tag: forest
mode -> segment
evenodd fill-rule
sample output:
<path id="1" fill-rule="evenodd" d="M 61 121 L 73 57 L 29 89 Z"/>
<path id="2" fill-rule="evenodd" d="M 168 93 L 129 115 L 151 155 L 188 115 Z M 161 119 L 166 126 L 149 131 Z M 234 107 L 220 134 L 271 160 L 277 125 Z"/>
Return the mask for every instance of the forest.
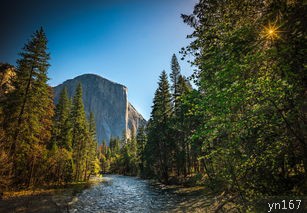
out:
<path id="1" fill-rule="evenodd" d="M 101 147 L 103 167 L 119 173 L 157 179 L 167 184 L 205 185 L 217 194 L 222 194 L 226 201 L 236 202 L 243 210 L 247 210 L 249 204 L 258 199 L 268 196 L 285 196 L 306 195 L 307 185 L 307 144 L 306 140 L 307 130 L 306 122 L 307 114 L 306 30 L 306 5 L 301 1 L 221 1 L 201 0 L 195 7 L 192 15 L 182 15 L 183 21 L 194 29 L 193 33 L 187 37 L 193 40 L 189 46 L 181 49 L 182 58 L 193 56 L 191 64 L 195 69 L 193 74 L 188 78 L 181 75 L 179 62 L 174 54 L 171 59 L 171 69 L 169 77 L 165 71 L 161 73 L 153 100 L 151 116 L 145 128 L 139 129 L 137 135 L 127 142 L 122 140 L 122 149 L 116 148 L 120 142 L 111 144 L 110 148 Z M 190 81 L 196 86 L 192 87 Z"/>
<path id="2" fill-rule="evenodd" d="M 82 99 L 82 87 L 79 85 L 72 100 L 68 97 L 66 89 L 62 91 L 59 102 L 54 105 L 52 88 L 47 84 L 50 53 L 47 48 L 47 38 L 42 28 L 36 31 L 21 52 L 16 67 L 8 64 L 1 64 L 0 113 L 0 190 L 26 188 L 43 184 L 61 184 L 78 181 L 87 181 L 91 175 L 102 173 L 114 173 L 158 180 L 164 184 L 203 185 L 218 195 L 222 195 L 226 201 L 235 202 L 243 211 L 247 211 L 251 202 L 267 196 L 292 196 L 307 195 L 307 83 L 306 60 L 306 4 L 301 0 L 227 0 L 223 1 L 201 0 L 195 5 L 193 14 L 188 15 L 182 14 L 182 20 L 193 29 L 193 33 L 186 37 L 192 42 L 180 50 L 180 59 L 189 59 L 193 73 L 189 76 L 183 76 L 177 56 L 173 55 L 170 61 L 170 72 L 162 71 L 155 92 L 149 121 L 129 138 L 111 138 L 110 142 L 103 141 L 99 147 L 96 139 L 95 120 L 93 114 L 86 116 Z"/>
<path id="3" fill-rule="evenodd" d="M 90 174 L 98 174 L 100 168 L 96 153 L 97 146 L 95 124 L 93 113 L 87 120 L 84 110 L 82 99 L 82 87 L 79 85 L 72 100 L 68 98 L 66 89 L 62 91 L 60 99 L 57 105 L 54 105 L 52 88 L 47 83 L 48 79 L 47 72 L 49 66 L 48 61 L 50 56 L 47 50 L 47 38 L 42 28 L 34 33 L 31 39 L 24 47 L 17 62 L 17 68 L 7 64 L 1 64 L 1 106 L 0 110 L 1 114 L 0 144 L 1 148 L 0 162 L 0 185 L 2 189 L 7 190 L 11 188 L 25 188 L 34 186 L 45 183 L 66 183 L 74 181 L 84 181 L 89 179 Z"/>

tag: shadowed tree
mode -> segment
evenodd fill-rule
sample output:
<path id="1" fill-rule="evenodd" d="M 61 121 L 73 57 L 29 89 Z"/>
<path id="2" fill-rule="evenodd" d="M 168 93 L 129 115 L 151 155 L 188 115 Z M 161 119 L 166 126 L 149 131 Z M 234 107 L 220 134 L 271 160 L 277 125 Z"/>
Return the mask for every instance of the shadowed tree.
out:
<path id="1" fill-rule="evenodd" d="M 151 116 L 148 126 L 148 141 L 145 148 L 145 153 L 150 156 L 147 156 L 147 166 L 152 168 L 155 174 L 165 182 L 168 182 L 169 174 L 169 170 L 171 166 L 171 150 L 172 150 L 169 138 L 169 121 L 171 114 L 171 95 L 169 89 L 169 85 L 166 72 L 164 70 L 160 76 L 157 89 L 154 97 L 152 109 Z"/>
<path id="2" fill-rule="evenodd" d="M 75 167 L 75 171 L 74 178 L 76 181 L 85 179 L 83 175 L 86 169 L 86 164 L 85 166 L 86 160 L 86 146 L 89 139 L 90 139 L 89 134 L 88 125 L 84 109 L 84 105 L 82 99 L 82 88 L 81 84 L 78 84 L 75 94 L 73 98 L 73 104 L 71 113 L 72 131 L 72 138 L 73 156 Z"/>
<path id="3" fill-rule="evenodd" d="M 29 185 L 34 184 L 36 174 L 40 172 L 38 160 L 43 160 L 42 156 L 44 155 L 45 147 L 51 136 L 51 131 L 53 111 L 53 102 L 52 91 L 47 84 L 48 79 L 47 75 L 49 55 L 47 51 L 47 38 L 42 28 L 34 33 L 32 37 L 24 47 L 20 54 L 21 58 L 17 60 L 16 75 L 13 80 L 14 90 L 9 94 L 5 108 L 4 128 L 7 133 L 7 141 L 10 146 L 9 150 L 14 162 L 14 171 L 15 179 L 19 182 L 25 182 Z"/>

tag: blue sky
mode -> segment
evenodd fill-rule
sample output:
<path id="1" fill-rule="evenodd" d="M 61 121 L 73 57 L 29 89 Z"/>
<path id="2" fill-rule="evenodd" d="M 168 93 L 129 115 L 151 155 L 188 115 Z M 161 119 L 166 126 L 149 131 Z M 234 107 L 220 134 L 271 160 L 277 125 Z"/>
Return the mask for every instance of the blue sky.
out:
<path id="1" fill-rule="evenodd" d="M 153 95 L 157 85 L 158 77 L 162 70 L 170 71 L 170 62 L 173 52 L 180 58 L 178 53 L 181 48 L 187 45 L 190 41 L 185 37 L 193 31 L 184 23 L 179 15 L 192 13 L 196 0 L 160 0 L 152 1 L 138 0 L 83 1 L 79 0 L 71 1 L 52 1 L 48 2 L 35 0 L 25 1 L 4 0 L 0 12 L 0 23 L 5 34 L 0 38 L 0 62 L 6 62 L 14 64 L 22 47 L 33 32 L 41 26 L 45 29 L 49 42 L 49 51 L 51 55 L 49 74 L 51 86 L 55 86 L 67 80 L 86 73 L 94 73 L 116 82 L 120 83 L 128 87 L 128 99 L 147 120 L 150 115 Z M 183 74 L 187 76 L 192 75 L 192 69 L 186 61 L 179 61 Z"/>

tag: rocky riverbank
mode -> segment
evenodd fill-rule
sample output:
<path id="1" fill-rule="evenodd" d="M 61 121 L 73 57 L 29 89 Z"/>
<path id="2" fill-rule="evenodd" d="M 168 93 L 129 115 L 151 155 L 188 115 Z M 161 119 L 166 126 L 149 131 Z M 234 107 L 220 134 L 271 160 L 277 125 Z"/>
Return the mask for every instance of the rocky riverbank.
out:
<path id="1" fill-rule="evenodd" d="M 0 212 L 11 213 L 65 213 L 69 212 L 70 206 L 72 204 L 77 200 L 76 195 L 85 189 L 98 182 L 100 182 L 104 179 L 98 177 L 94 177 L 88 182 L 84 182 L 74 183 L 66 185 L 60 186 L 48 186 L 28 190 L 14 191 L 4 192 L 1 200 L 0 201 Z"/>
<path id="2" fill-rule="evenodd" d="M 11 192 L 4 193 L 2 200 L 0 200 L 0 212 L 12 213 L 14 212 L 23 213 L 25 212 L 30 213 L 43 212 L 48 213 L 67 212 L 69 202 L 72 200 L 72 194 L 70 190 L 60 189 L 53 189 L 51 190 L 41 189 L 30 190 L 25 191 Z"/>
<path id="3" fill-rule="evenodd" d="M 115 205 L 126 205 L 126 202 L 116 202 L 117 198 L 120 201 L 127 198 L 127 202 L 131 202 L 132 209 L 135 209 L 134 205 L 138 206 L 139 199 L 132 200 L 139 197 L 142 201 L 139 205 L 143 205 L 147 196 L 149 207 L 155 209 L 155 204 L 159 205 L 160 210 L 166 208 L 168 212 L 213 212 L 216 206 L 215 197 L 212 193 L 203 186 L 198 186 L 190 187 L 178 185 L 165 185 L 155 181 L 147 181 L 137 178 L 122 176 L 112 176 L 105 178 L 92 177 L 89 183 L 75 183 L 64 186 L 49 187 L 45 187 L 28 190 L 9 192 L 4 193 L 3 199 L 0 202 L 0 212 L 11 213 L 62 213 L 73 212 L 81 206 L 76 203 L 82 202 L 88 208 L 94 208 L 97 204 L 101 205 L 100 200 L 96 201 L 99 203 L 86 203 L 93 199 L 100 199 L 99 196 L 104 201 L 104 205 L 108 205 L 114 209 L 121 208 Z M 81 192 L 88 188 L 87 192 L 82 196 Z M 109 208 L 109 206 L 103 206 L 98 208 Z M 161 199 L 161 202 L 156 203 L 157 199 Z M 108 204 L 108 198 L 113 203 Z M 78 209 L 82 212 L 85 209 Z M 105 185 L 100 183 L 105 181 Z M 165 199 L 170 201 L 165 203 Z M 133 195 L 130 199 L 131 194 Z"/>

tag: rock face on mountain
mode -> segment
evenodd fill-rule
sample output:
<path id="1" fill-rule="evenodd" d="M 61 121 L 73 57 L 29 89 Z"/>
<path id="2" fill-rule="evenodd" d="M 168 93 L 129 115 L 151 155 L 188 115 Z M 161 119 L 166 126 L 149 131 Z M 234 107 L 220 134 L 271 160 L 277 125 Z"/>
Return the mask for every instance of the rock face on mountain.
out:
<path id="1" fill-rule="evenodd" d="M 145 125 L 146 121 L 145 120 L 128 101 L 127 94 L 127 88 L 121 84 L 115 83 L 100 76 L 93 74 L 85 74 L 70 80 L 68 80 L 58 86 L 54 87 L 55 101 L 57 103 L 62 89 L 66 86 L 68 91 L 69 97 L 73 97 L 75 91 L 78 84 L 81 83 L 83 91 L 83 100 L 87 117 L 91 111 L 95 114 L 97 137 L 99 144 L 105 139 L 108 144 L 111 137 L 117 137 L 121 138 L 124 133 L 129 139 L 133 131 L 135 134 L 139 126 Z"/>
<path id="2" fill-rule="evenodd" d="M 6 64 L 0 63 L 0 101 L 5 101 L 5 94 L 6 94 L 12 91 L 14 88 L 11 81 L 12 79 L 15 75 L 15 68 L 11 65 L 10 64 Z"/>

